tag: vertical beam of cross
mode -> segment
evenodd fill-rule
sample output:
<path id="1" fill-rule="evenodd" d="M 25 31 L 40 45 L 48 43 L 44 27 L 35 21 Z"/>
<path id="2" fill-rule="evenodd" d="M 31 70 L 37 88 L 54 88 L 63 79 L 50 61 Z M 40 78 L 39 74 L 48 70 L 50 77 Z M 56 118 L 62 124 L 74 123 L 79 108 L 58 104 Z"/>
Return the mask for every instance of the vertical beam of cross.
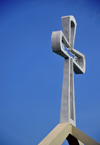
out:
<path id="1" fill-rule="evenodd" d="M 60 120 L 60 123 L 69 122 L 74 125 L 76 125 L 75 116 L 75 108 L 74 93 L 74 84 L 73 80 L 74 82 L 73 76 L 74 78 L 73 73 L 73 60 L 71 57 L 67 59 L 65 59 L 64 66 L 63 81 L 62 91 L 61 104 Z"/>
<path id="2" fill-rule="evenodd" d="M 74 17 L 72 16 L 64 16 L 66 17 L 62 17 L 62 22 L 63 32 L 61 31 L 54 31 L 52 34 L 51 42 L 52 44 L 52 51 L 56 53 L 65 58 L 64 66 L 63 81 L 62 91 L 61 104 L 60 121 L 60 123 L 63 123 L 68 122 L 75 126 L 76 126 L 75 111 L 75 106 L 74 89 L 74 78 L 73 71 L 77 74 L 81 74 L 85 72 L 85 57 L 84 55 L 73 48 L 74 44 L 75 35 L 76 29 L 76 21 Z M 69 52 L 74 56 L 72 57 L 70 56 L 64 48 L 65 46 Z"/>

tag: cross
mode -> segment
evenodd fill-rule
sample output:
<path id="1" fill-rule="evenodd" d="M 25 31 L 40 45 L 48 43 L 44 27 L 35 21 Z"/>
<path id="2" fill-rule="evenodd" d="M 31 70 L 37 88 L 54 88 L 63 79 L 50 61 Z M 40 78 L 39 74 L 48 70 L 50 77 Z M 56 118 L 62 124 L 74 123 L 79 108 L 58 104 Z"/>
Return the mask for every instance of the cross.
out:
<path id="1" fill-rule="evenodd" d="M 76 28 L 76 21 L 74 17 L 72 16 L 65 16 L 61 18 L 62 22 L 63 32 L 61 31 L 53 31 L 52 34 L 51 41 L 52 47 L 52 51 L 56 53 L 65 58 L 64 67 L 63 80 L 62 91 L 61 104 L 60 119 L 60 123 L 63 123 L 68 122 L 75 126 L 76 126 L 75 111 L 75 106 L 74 89 L 74 78 L 73 71 L 77 74 L 81 74 L 85 73 L 85 66 L 86 68 L 85 60 L 85 56 L 81 53 L 73 48 L 74 47 L 74 43 Z M 70 56 L 66 50 L 66 49 L 71 53 L 73 57 Z"/>

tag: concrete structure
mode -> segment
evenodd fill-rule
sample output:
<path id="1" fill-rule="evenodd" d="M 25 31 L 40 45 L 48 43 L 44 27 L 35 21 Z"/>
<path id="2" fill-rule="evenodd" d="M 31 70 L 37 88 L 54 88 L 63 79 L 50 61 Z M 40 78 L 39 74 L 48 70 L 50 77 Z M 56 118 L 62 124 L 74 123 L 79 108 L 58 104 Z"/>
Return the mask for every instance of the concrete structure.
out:
<path id="1" fill-rule="evenodd" d="M 41 145 L 60 145 L 65 141 L 63 140 L 67 139 L 69 144 L 72 145 L 84 145 L 82 144 L 89 145 L 99 145 L 99 143 L 98 143 L 91 138 L 75 127 L 76 126 L 75 111 L 75 107 L 74 88 L 74 78 L 73 71 L 77 74 L 83 74 L 85 71 L 86 64 L 85 63 L 85 56 L 81 53 L 74 49 L 74 43 L 76 28 L 76 21 L 74 17 L 72 16 L 66 16 L 61 18 L 62 20 L 63 33 L 62 31 L 56 31 L 52 33 L 51 41 L 52 45 L 52 51 L 58 54 L 63 57 L 64 57 L 65 60 L 64 65 L 63 84 L 62 89 L 61 108 L 60 117 L 60 123 L 38 144 Z M 69 52 L 72 56 L 71 56 L 67 53 Z"/>
<path id="2" fill-rule="evenodd" d="M 99 143 L 98 143 L 94 140 L 85 134 L 74 126 L 69 123 L 60 123 L 40 142 L 39 145 L 61 145 L 63 143 L 65 139 L 67 139 L 70 145 L 82 145 L 84 143 L 86 145 L 100 145 Z"/>
<path id="3" fill-rule="evenodd" d="M 62 92 L 61 105 L 60 122 L 61 123 L 69 122 L 75 126 L 76 126 L 75 113 L 75 108 L 74 91 L 74 80 L 73 71 L 77 74 L 81 74 L 85 72 L 85 57 L 84 55 L 73 48 L 74 47 L 74 43 L 76 28 L 76 21 L 74 17 L 72 16 L 66 16 L 61 18 L 62 20 L 63 33 L 62 31 L 56 31 L 52 33 L 51 41 L 52 45 L 52 51 L 56 53 L 65 58 L 64 68 L 63 81 Z M 72 57 L 68 54 L 67 50 L 70 52 L 73 57 Z M 65 48 L 66 46 L 66 50 Z"/>

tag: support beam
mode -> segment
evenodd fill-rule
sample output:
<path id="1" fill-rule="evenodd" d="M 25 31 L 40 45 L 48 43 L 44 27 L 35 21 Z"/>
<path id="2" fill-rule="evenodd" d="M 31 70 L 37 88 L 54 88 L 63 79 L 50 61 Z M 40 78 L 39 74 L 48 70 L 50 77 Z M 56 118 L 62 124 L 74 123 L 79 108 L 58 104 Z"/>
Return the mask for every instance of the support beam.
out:
<path id="1" fill-rule="evenodd" d="M 72 134 L 72 125 L 68 123 L 60 123 L 62 124 L 58 124 L 45 138 L 38 144 L 41 145 L 61 145 L 67 137 L 69 134 L 69 133 Z"/>
<path id="2" fill-rule="evenodd" d="M 99 143 L 94 140 L 78 129 L 74 126 L 69 123 L 62 123 L 58 124 L 45 138 L 37 145 L 60 145 L 65 141 L 63 140 L 67 139 L 70 145 L 73 145 L 74 142 L 74 145 L 83 145 L 81 144 L 90 145 L 100 145 Z"/>
<path id="3" fill-rule="evenodd" d="M 87 135 L 77 128 L 73 126 L 72 127 L 72 133 L 74 137 L 75 137 L 86 145 L 100 145 L 100 144 Z"/>

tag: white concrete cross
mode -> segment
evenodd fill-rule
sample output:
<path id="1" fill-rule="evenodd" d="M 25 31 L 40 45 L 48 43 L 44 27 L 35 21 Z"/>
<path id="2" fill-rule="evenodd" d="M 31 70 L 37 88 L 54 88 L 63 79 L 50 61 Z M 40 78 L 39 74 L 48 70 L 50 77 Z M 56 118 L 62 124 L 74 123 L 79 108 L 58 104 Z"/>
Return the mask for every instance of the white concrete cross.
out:
<path id="1" fill-rule="evenodd" d="M 73 71 L 77 74 L 83 74 L 85 71 L 86 64 L 85 63 L 85 57 L 84 55 L 73 48 L 74 44 L 75 35 L 76 29 L 76 21 L 74 17 L 72 16 L 65 16 L 61 18 L 62 20 L 63 33 L 62 31 L 56 31 L 52 32 L 51 42 L 52 44 L 52 51 L 56 53 L 65 58 L 64 68 L 63 81 L 62 91 L 61 106 L 60 119 L 60 123 L 68 122 L 75 126 L 76 126 L 75 112 L 75 108 L 74 91 L 74 80 Z M 74 56 L 72 58 L 64 48 L 65 46 L 69 52 Z"/>

